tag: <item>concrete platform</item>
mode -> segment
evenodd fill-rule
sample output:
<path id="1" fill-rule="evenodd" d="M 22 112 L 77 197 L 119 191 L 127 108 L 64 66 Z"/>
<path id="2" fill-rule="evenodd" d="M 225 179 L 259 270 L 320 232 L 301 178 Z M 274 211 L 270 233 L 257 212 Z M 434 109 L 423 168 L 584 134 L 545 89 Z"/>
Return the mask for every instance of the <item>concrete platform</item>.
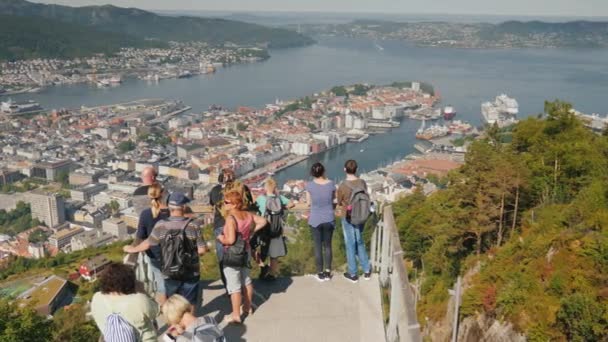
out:
<path id="1" fill-rule="evenodd" d="M 228 341 L 270 342 L 289 341 L 315 342 L 330 341 L 355 341 L 376 342 L 385 341 L 384 326 L 382 320 L 381 297 L 377 274 L 373 275 L 371 280 L 360 279 L 355 285 L 340 275 L 334 276 L 331 281 L 319 282 L 312 276 L 288 278 L 280 278 L 271 283 L 258 281 L 253 282 L 255 290 L 254 303 L 258 310 L 240 325 L 230 325 L 220 324 L 224 330 Z M 219 323 L 230 312 L 230 303 L 219 282 L 203 285 L 203 303 L 200 313 L 214 316 Z"/>

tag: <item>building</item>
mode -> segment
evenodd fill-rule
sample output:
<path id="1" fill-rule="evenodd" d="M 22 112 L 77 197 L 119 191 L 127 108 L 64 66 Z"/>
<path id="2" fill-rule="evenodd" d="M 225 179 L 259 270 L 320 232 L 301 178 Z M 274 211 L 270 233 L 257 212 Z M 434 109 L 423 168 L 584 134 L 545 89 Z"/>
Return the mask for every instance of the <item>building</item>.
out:
<path id="1" fill-rule="evenodd" d="M 37 163 L 33 165 L 31 177 L 43 178 L 50 181 L 55 181 L 62 172 L 68 175 L 68 178 L 72 165 L 72 160 L 55 160 L 53 161 L 46 161 Z"/>
<path id="2" fill-rule="evenodd" d="M 309 142 L 293 142 L 291 148 L 291 153 L 298 155 L 310 155 L 311 153 L 311 146 Z"/>
<path id="3" fill-rule="evenodd" d="M 54 275 L 45 279 L 20 295 L 17 299 L 21 307 L 29 305 L 33 305 L 38 314 L 45 316 L 51 315 L 60 308 L 68 304 L 70 295 L 68 288 L 68 281 L 60 277 Z"/>
<path id="4" fill-rule="evenodd" d="M 93 183 L 97 183 L 103 172 L 98 170 L 91 170 L 79 169 L 69 173 L 69 183 L 72 185 L 84 185 Z"/>
<path id="5" fill-rule="evenodd" d="M 89 259 L 80 266 L 78 271 L 81 276 L 85 279 L 89 281 L 93 281 L 97 279 L 97 275 L 111 262 L 105 256 L 101 255 Z"/>
<path id="6" fill-rule="evenodd" d="M 65 203 L 63 197 L 58 194 L 34 190 L 26 195 L 26 201 L 30 204 L 32 216 L 50 227 L 55 227 L 65 222 Z"/>
<path id="7" fill-rule="evenodd" d="M 70 191 L 71 199 L 78 201 L 87 202 L 91 200 L 93 196 L 98 194 L 105 190 L 108 186 L 106 184 L 98 183 L 89 184 L 75 188 Z"/>
<path id="8" fill-rule="evenodd" d="M 19 172 L 20 171 L 10 170 L 0 170 L 0 186 L 2 186 L 13 183 L 19 181 L 24 178 L 26 177 Z"/>
<path id="9" fill-rule="evenodd" d="M 178 158 L 185 159 L 190 159 L 190 155 L 191 156 L 195 154 L 204 153 L 205 151 L 205 146 L 198 144 L 190 144 L 186 145 L 181 145 L 177 147 L 177 154 Z"/>
<path id="10" fill-rule="evenodd" d="M 119 205 L 119 209 L 125 209 L 131 206 L 132 201 L 130 196 L 124 193 L 116 191 L 109 191 L 107 192 L 102 192 L 92 197 L 92 201 L 94 205 L 100 206 L 109 205 L 112 201 L 116 201 Z"/>
<path id="11" fill-rule="evenodd" d="M 45 255 L 44 246 L 40 243 L 35 244 L 33 243 L 29 243 L 28 246 L 28 254 L 34 259 L 40 259 L 45 257 Z"/>
<path id="12" fill-rule="evenodd" d="M 412 82 L 411 85 L 411 89 L 415 91 L 420 91 L 420 83 L 418 82 Z"/>
<path id="13" fill-rule="evenodd" d="M 70 245 L 72 238 L 84 232 L 84 229 L 80 226 L 75 225 L 70 227 L 59 230 L 50 236 L 48 240 L 51 246 L 58 250 Z"/>
<path id="14" fill-rule="evenodd" d="M 128 238 L 128 230 L 127 226 L 125 222 L 119 218 L 112 217 L 112 218 L 107 219 L 102 222 L 102 228 L 103 232 L 107 233 L 112 236 L 117 238 L 119 240 L 123 240 Z"/>
<path id="15" fill-rule="evenodd" d="M 93 230 L 84 232 L 73 237 L 71 239 L 70 245 L 73 252 L 85 249 L 91 247 L 95 248 L 104 246 L 113 242 L 115 237 L 98 229 Z"/>

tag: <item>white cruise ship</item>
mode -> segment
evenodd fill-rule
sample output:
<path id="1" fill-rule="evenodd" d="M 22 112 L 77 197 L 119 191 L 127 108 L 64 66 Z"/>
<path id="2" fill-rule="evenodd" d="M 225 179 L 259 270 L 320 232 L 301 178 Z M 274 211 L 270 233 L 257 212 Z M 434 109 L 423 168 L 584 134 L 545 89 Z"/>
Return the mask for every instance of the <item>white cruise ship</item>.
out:
<path id="1" fill-rule="evenodd" d="M 518 123 L 517 115 L 519 111 L 519 106 L 516 100 L 503 94 L 496 97 L 494 102 L 485 102 L 481 104 L 481 112 L 485 122 L 490 125 L 494 125 L 495 122 L 500 127 L 504 127 Z"/>

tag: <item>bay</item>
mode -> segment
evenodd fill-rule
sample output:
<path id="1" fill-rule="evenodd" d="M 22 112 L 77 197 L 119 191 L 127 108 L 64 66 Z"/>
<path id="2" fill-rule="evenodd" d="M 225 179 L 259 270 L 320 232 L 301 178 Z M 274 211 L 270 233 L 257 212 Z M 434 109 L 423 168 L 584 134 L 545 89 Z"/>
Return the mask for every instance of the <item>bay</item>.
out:
<path id="1" fill-rule="evenodd" d="M 46 108 L 72 108 L 123 102 L 144 98 L 161 98 L 178 99 L 193 107 L 193 112 L 202 112 L 213 104 L 233 108 L 240 105 L 259 107 L 276 100 L 297 98 L 338 85 L 358 83 L 387 84 L 397 81 L 417 80 L 432 83 L 441 96 L 443 105 L 452 104 L 458 112 L 457 118 L 480 124 L 480 104 L 504 92 L 517 99 L 520 105 L 520 117 L 542 113 L 545 100 L 561 99 L 572 103 L 582 112 L 606 114 L 608 110 L 606 95 L 608 91 L 608 49 L 462 49 L 419 47 L 399 41 L 386 41 L 376 42 L 365 39 L 326 37 L 317 39 L 319 43 L 308 47 L 271 51 L 272 58 L 265 62 L 232 66 L 214 74 L 184 79 L 166 80 L 156 83 L 137 80 L 127 80 L 120 87 L 101 89 L 86 85 L 62 86 L 49 88 L 40 93 L 11 96 L 16 100 L 34 99 Z M 278 173 L 278 180 L 306 178 L 309 167 L 317 160 L 326 164 L 330 178 L 341 179 L 343 162 L 350 158 L 358 159 L 362 170 L 371 170 L 413 152 L 414 134 L 420 122 L 404 120 L 401 127 L 386 134 L 377 135 L 360 144 L 349 144 L 314 156 L 308 160 Z"/>

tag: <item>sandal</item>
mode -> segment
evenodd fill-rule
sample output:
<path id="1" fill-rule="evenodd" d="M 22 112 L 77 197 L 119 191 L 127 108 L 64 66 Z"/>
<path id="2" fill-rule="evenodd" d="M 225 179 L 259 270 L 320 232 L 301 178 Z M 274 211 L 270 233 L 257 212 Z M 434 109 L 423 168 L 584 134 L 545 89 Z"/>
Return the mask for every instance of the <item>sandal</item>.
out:
<path id="1" fill-rule="evenodd" d="M 225 315 L 223 321 L 227 324 L 240 324 L 242 323 L 240 319 L 238 320 L 237 320 L 231 315 Z"/>

